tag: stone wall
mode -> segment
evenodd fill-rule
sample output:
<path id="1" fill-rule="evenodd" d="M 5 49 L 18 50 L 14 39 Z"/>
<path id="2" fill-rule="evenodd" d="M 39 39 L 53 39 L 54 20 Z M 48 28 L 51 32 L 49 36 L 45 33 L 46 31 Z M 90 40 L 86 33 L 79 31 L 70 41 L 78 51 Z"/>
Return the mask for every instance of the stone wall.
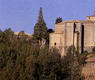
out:
<path id="1" fill-rule="evenodd" d="M 62 33 L 51 33 L 50 36 L 49 40 L 50 39 L 49 41 L 51 42 L 49 44 L 50 48 L 53 47 L 57 48 L 57 50 L 58 48 L 62 56 L 63 54 L 64 56 L 64 34 Z"/>
<path id="2" fill-rule="evenodd" d="M 88 23 L 90 24 L 84 24 L 85 28 L 84 26 L 84 47 L 87 47 L 94 46 L 94 24 Z"/>
<path id="3" fill-rule="evenodd" d="M 65 46 L 69 46 L 73 45 L 73 23 L 66 23 L 65 26 L 65 34 L 64 32 L 65 36 Z"/>
<path id="4" fill-rule="evenodd" d="M 95 21 L 95 16 L 89 16 L 85 18 L 88 20 Z"/>
<path id="5" fill-rule="evenodd" d="M 55 33 L 64 33 L 64 24 L 55 24 Z"/>
<path id="6" fill-rule="evenodd" d="M 85 80 L 95 80 L 95 54 L 89 54 L 87 57 L 86 61 L 87 63 L 83 66 L 82 70 L 82 74 L 85 78 Z"/>
<path id="7" fill-rule="evenodd" d="M 55 25 L 55 32 L 50 34 L 50 47 L 55 47 L 59 49 L 59 52 L 60 50 L 62 54 L 65 54 L 66 52 L 66 47 L 72 46 L 73 44 L 73 40 L 74 38 L 74 43 L 75 47 L 79 47 L 80 53 L 82 49 L 81 50 L 82 40 L 82 26 L 84 26 L 84 51 L 86 51 L 91 52 L 93 47 L 94 47 L 95 41 L 95 24 L 93 22 L 89 22 L 85 21 L 87 22 L 83 21 L 82 22 L 80 21 L 75 22 L 77 21 L 74 22 L 70 21 L 68 22 L 69 21 L 66 22 L 62 23 L 64 22 Z M 75 33 L 73 33 L 74 23 L 76 24 Z"/>

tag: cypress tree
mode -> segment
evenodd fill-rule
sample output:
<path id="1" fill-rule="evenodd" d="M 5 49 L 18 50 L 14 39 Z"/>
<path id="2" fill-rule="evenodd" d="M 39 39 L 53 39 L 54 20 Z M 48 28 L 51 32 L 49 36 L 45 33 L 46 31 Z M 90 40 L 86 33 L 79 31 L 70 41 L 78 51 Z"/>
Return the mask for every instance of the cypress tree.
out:
<path id="1" fill-rule="evenodd" d="M 43 18 L 43 15 L 42 8 L 40 8 L 38 19 L 38 20 L 34 27 L 34 37 L 36 40 L 40 40 L 48 38 L 47 37 L 47 30 L 48 30 L 45 22 Z"/>

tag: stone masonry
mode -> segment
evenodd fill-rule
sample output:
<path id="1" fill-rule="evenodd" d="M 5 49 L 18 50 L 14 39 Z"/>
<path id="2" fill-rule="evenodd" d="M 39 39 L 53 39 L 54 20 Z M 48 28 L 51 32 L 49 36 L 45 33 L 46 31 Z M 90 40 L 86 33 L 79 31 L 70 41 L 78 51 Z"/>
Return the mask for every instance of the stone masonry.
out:
<path id="1" fill-rule="evenodd" d="M 77 49 L 81 52 L 79 53 L 83 53 L 85 51 L 91 52 L 93 47 L 95 46 L 95 15 L 91 15 L 93 16 L 87 16 L 87 20 L 75 20 L 67 21 L 56 24 L 55 25 L 55 32 L 50 34 L 50 42 L 49 46 L 51 47 L 55 47 L 58 48 L 62 56 L 66 55 L 66 51 L 68 47 L 74 45 L 76 49 Z"/>

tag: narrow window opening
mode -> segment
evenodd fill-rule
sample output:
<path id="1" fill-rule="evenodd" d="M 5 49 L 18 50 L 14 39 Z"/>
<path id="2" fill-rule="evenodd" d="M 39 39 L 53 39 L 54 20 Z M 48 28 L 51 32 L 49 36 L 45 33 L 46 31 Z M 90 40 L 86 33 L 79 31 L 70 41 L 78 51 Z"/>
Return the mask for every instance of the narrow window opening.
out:
<path id="1" fill-rule="evenodd" d="M 53 44 L 56 46 L 56 43 Z"/>

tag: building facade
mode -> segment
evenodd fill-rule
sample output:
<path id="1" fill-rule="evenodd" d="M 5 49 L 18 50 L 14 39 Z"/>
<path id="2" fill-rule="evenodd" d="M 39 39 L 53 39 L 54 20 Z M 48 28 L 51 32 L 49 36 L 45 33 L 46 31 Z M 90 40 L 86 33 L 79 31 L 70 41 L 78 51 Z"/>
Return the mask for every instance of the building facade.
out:
<path id="1" fill-rule="evenodd" d="M 83 53 L 85 51 L 91 52 L 93 47 L 95 46 L 95 15 L 91 15 L 93 16 L 87 16 L 86 20 L 75 20 L 67 21 L 56 24 L 55 25 L 55 32 L 50 34 L 50 42 L 49 46 L 51 47 L 55 47 L 58 48 L 62 56 L 66 55 L 66 52 L 67 48 L 73 45 L 74 45 L 76 49 L 79 49 L 80 53 Z"/>

